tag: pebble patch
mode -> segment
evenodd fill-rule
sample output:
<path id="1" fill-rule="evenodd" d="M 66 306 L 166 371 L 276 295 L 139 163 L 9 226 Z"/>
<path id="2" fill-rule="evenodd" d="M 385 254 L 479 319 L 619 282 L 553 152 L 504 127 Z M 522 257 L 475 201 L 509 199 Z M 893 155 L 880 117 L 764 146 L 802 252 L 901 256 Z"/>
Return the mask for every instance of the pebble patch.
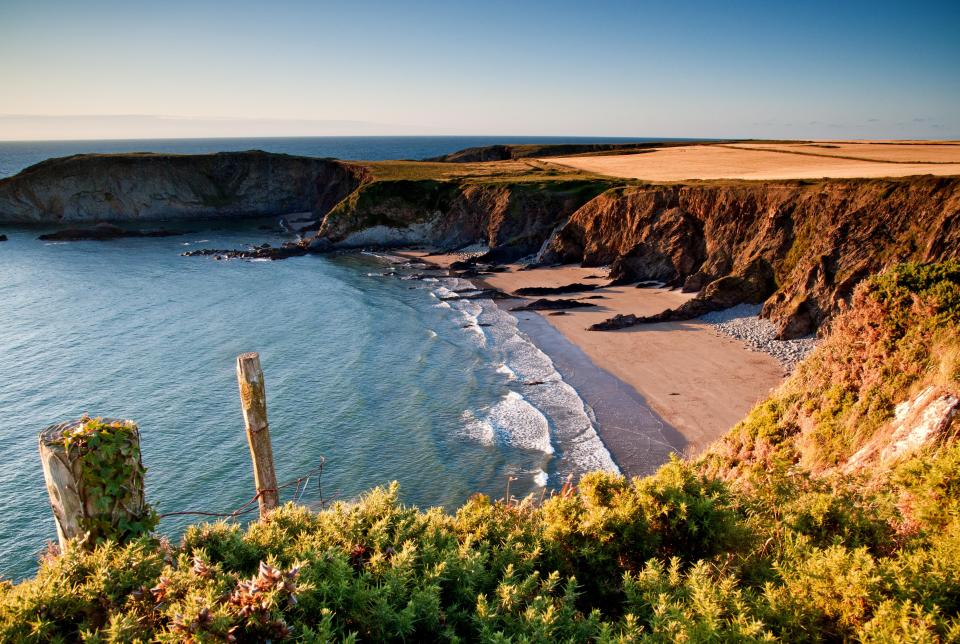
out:
<path id="1" fill-rule="evenodd" d="M 759 317 L 761 305 L 742 304 L 727 309 L 706 314 L 698 319 L 711 325 L 718 334 L 734 338 L 743 342 L 753 350 L 766 353 L 777 359 L 784 368 L 789 372 L 817 346 L 819 341 L 814 335 L 792 340 L 775 340 L 776 328 L 770 321 Z"/>

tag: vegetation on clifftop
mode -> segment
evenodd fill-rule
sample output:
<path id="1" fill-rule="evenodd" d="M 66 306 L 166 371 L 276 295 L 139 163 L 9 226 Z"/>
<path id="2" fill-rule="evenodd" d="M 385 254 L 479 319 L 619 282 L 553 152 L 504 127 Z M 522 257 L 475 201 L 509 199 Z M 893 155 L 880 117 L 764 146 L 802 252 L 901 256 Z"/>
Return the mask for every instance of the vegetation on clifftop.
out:
<path id="1" fill-rule="evenodd" d="M 832 326 L 830 337 L 780 390 L 759 406 L 728 437 L 697 462 L 670 461 L 651 477 L 631 480 L 595 472 L 539 502 L 503 503 L 476 496 L 451 515 L 437 509 L 422 511 L 399 504 L 397 486 L 377 489 L 353 503 L 339 503 L 319 513 L 288 505 L 246 529 L 220 523 L 192 526 L 178 546 L 147 537 L 122 546 L 107 542 L 88 554 L 76 549 L 45 558 L 35 579 L 0 587 L 0 641 L 326 641 L 330 640 L 579 641 L 959 641 L 960 637 L 960 454 L 952 423 L 916 450 L 888 462 L 871 456 L 848 468 L 855 450 L 885 438 L 894 405 L 931 386 L 946 396 L 960 392 L 956 355 L 960 309 L 960 262 L 928 266 L 904 265 L 867 281 Z"/>

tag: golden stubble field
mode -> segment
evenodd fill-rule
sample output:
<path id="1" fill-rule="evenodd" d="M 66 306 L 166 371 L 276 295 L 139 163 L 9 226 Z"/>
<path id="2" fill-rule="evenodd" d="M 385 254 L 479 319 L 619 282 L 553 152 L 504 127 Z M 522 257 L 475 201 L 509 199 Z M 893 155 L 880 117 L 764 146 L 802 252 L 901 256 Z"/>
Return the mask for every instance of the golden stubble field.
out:
<path id="1" fill-rule="evenodd" d="M 938 175 L 960 175 L 960 142 L 952 141 L 937 142 L 923 141 L 900 142 L 880 141 L 819 141 L 815 142 L 711 144 L 661 148 L 638 154 L 560 157 L 548 159 L 553 163 L 561 164 L 584 171 L 612 176 L 657 181 L 668 181 L 726 179 L 802 179 L 827 177 L 844 178 L 898 177 L 929 174 Z"/>

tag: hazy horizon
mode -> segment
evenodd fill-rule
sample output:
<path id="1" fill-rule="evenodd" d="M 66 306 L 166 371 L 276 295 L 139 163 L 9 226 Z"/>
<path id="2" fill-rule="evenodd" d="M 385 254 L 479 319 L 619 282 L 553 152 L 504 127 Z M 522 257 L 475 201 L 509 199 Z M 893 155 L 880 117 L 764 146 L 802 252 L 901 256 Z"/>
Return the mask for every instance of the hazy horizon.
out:
<path id="1" fill-rule="evenodd" d="M 356 2 L 348 6 L 301 1 L 216 3 L 171 1 L 158 6 L 102 0 L 86 3 L 6 1 L 0 9 L 0 56 L 11 63 L 0 68 L 0 141 L 333 136 L 544 136 L 653 138 L 894 139 L 960 139 L 960 45 L 953 28 L 960 23 L 960 4 L 927 1 L 909 6 L 860 2 L 772 6 L 761 2 L 660 4 L 621 1 L 481 4 Z"/>

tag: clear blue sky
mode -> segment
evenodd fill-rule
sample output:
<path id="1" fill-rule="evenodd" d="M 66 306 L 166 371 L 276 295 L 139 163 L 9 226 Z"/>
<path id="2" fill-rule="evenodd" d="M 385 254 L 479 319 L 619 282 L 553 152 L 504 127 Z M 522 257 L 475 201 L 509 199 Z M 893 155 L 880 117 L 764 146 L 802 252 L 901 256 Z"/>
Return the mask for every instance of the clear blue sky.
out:
<path id="1" fill-rule="evenodd" d="M 124 136 L 322 134 L 483 134 L 762 137 L 960 137 L 960 2 L 475 2 L 185 2 L 0 0 L 0 139 Z"/>

